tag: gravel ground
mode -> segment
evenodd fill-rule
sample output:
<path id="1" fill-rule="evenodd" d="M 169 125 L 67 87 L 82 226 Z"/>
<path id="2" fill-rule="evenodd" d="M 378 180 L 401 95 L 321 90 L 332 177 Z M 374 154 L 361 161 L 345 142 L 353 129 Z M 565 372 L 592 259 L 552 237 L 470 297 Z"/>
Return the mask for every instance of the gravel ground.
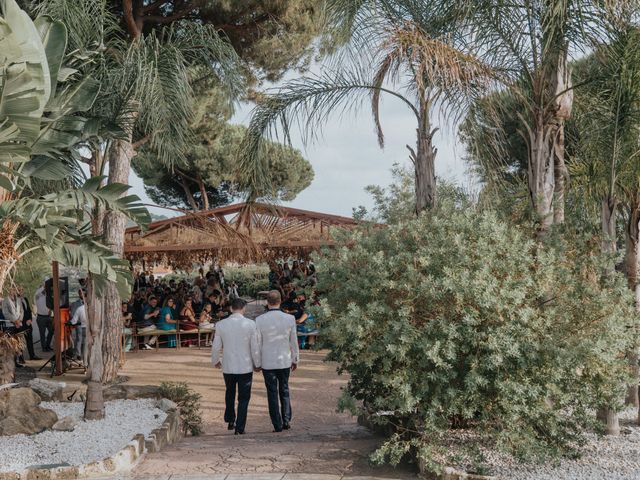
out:
<path id="1" fill-rule="evenodd" d="M 104 420 L 86 422 L 82 420 L 84 403 L 71 403 L 43 402 L 41 406 L 55 411 L 60 419 L 70 415 L 79 421 L 73 432 L 61 432 L 47 431 L 33 436 L 19 435 L 4 437 L 0 436 L 0 472 L 20 471 L 29 466 L 66 463 L 72 465 L 85 464 L 111 456 L 122 448 L 138 433 L 148 435 L 152 430 L 161 426 L 166 417 L 165 413 L 155 407 L 155 400 L 121 400 L 106 402 L 106 416 Z"/>
<path id="2" fill-rule="evenodd" d="M 637 410 L 631 408 L 620 414 L 621 435 L 614 437 L 591 434 L 586 435 L 586 444 L 581 448 L 582 456 L 575 460 L 565 459 L 552 464 L 524 464 L 509 455 L 488 448 L 480 447 L 488 474 L 493 475 L 502 480 L 640 480 L 640 426 L 636 425 Z M 458 432 L 452 444 L 451 454 L 457 450 L 456 445 L 479 441 L 469 432 Z M 468 462 L 455 467 L 463 470 L 470 466 Z"/>

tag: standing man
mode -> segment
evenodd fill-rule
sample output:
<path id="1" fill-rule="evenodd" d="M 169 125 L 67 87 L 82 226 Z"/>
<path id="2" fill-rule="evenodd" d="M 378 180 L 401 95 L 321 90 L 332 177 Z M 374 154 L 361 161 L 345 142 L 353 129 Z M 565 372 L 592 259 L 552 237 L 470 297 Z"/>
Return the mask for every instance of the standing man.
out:
<path id="1" fill-rule="evenodd" d="M 231 304 L 231 315 L 215 325 L 215 337 L 212 348 L 212 363 L 217 368 L 222 368 L 226 387 L 225 400 L 226 405 L 224 417 L 224 421 L 228 423 L 228 430 L 235 430 L 236 435 L 244 434 L 247 417 L 247 412 L 251 394 L 253 371 L 260 371 L 260 352 L 257 339 L 256 326 L 254 321 L 244 317 L 246 302 L 240 298 L 235 298 Z M 238 390 L 237 417 L 235 412 L 236 389 Z"/>
<path id="2" fill-rule="evenodd" d="M 296 322 L 294 316 L 283 312 L 280 308 L 282 300 L 280 292 L 272 289 L 267 295 L 268 311 L 256 319 L 256 325 L 261 353 L 261 364 L 268 397 L 269 412 L 275 433 L 289 429 L 292 415 L 288 383 L 290 372 L 295 371 L 299 362 L 299 350 L 296 331 Z"/>
<path id="3" fill-rule="evenodd" d="M 70 323 L 75 326 L 74 333 L 74 344 L 75 356 L 77 360 L 81 360 L 85 366 L 88 364 L 88 355 L 86 344 L 87 338 L 86 333 L 88 324 L 87 319 L 85 303 L 85 293 L 81 288 L 78 292 L 79 296 L 79 302 L 81 302 L 75 309 L 75 311 L 71 319 Z"/>
<path id="4" fill-rule="evenodd" d="M 51 316 L 51 312 L 47 305 L 45 285 L 44 282 L 48 281 L 45 277 L 45 280 L 41 286 L 35 292 L 34 302 L 36 309 L 36 322 L 38 327 L 40 339 L 40 344 L 43 352 L 51 352 L 51 342 L 54 335 L 53 328 L 53 324 Z"/>
<path id="5" fill-rule="evenodd" d="M 22 328 L 25 333 L 26 345 L 31 360 L 41 360 L 41 358 L 37 356 L 34 351 L 33 338 L 33 317 L 30 303 L 24 295 L 24 288 L 20 286 L 17 289 L 18 298 L 21 302 L 23 313 L 23 322 Z"/>

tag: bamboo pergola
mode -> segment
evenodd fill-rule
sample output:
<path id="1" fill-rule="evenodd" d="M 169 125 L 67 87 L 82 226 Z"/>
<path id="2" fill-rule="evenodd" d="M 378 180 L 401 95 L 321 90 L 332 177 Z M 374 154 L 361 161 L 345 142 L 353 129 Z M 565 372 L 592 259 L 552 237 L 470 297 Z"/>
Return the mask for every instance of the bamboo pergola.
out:
<path id="1" fill-rule="evenodd" d="M 126 230 L 124 256 L 133 262 L 169 265 L 175 268 L 190 268 L 196 263 L 204 264 L 209 261 L 250 263 L 290 257 L 307 258 L 312 252 L 335 243 L 333 235 L 335 231 L 355 228 L 359 223 L 352 218 L 286 207 L 257 203 L 241 203 L 208 210 L 195 212 L 169 219 L 151 223 L 146 232 L 135 226 Z"/>

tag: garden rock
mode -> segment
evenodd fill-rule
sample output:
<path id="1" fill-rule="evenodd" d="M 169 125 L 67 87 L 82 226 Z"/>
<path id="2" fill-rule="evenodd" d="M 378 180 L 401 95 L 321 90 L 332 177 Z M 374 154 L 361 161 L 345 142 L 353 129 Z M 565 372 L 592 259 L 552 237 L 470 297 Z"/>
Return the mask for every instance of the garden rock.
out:
<path id="1" fill-rule="evenodd" d="M 34 390 L 40 396 L 43 401 L 64 401 L 64 391 L 66 384 L 62 382 L 51 381 L 38 378 L 31 379 L 28 384 L 30 388 Z"/>
<path id="2" fill-rule="evenodd" d="M 73 417 L 68 416 L 59 420 L 52 426 L 52 430 L 59 431 L 74 431 L 78 423 Z"/>
<path id="3" fill-rule="evenodd" d="M 56 413 L 51 410 L 45 409 L 40 406 L 41 399 L 36 392 L 29 388 L 18 388 L 8 390 L 0 391 L 0 434 L 5 436 L 21 434 L 29 435 L 41 432 L 52 427 L 58 420 Z"/>
<path id="4" fill-rule="evenodd" d="M 176 403 L 168 399 L 164 398 L 161 398 L 156 404 L 157 408 L 158 408 L 163 411 L 166 412 L 177 410 L 178 406 Z"/>
<path id="5" fill-rule="evenodd" d="M 105 388 L 103 392 L 104 400 L 108 401 L 121 399 L 125 399 L 129 400 L 151 398 L 159 399 L 160 397 L 159 387 L 151 385 L 130 385 L 116 384 Z"/>

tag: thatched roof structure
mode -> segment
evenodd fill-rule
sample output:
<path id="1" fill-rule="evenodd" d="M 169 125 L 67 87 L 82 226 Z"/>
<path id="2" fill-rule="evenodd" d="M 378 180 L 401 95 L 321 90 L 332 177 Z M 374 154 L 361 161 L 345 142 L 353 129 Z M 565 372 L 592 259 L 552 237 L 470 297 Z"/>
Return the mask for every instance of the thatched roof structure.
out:
<path id="1" fill-rule="evenodd" d="M 351 218 L 292 208 L 258 203 L 241 203 L 204 211 L 190 213 L 177 217 L 151 223 L 147 232 L 136 226 L 126 230 L 124 254 L 131 261 L 170 265 L 177 268 L 189 268 L 195 263 L 204 263 L 212 260 L 245 263 L 288 257 L 306 258 L 312 252 L 322 247 L 335 244 L 332 234 L 336 229 L 353 229 L 359 223 Z"/>

